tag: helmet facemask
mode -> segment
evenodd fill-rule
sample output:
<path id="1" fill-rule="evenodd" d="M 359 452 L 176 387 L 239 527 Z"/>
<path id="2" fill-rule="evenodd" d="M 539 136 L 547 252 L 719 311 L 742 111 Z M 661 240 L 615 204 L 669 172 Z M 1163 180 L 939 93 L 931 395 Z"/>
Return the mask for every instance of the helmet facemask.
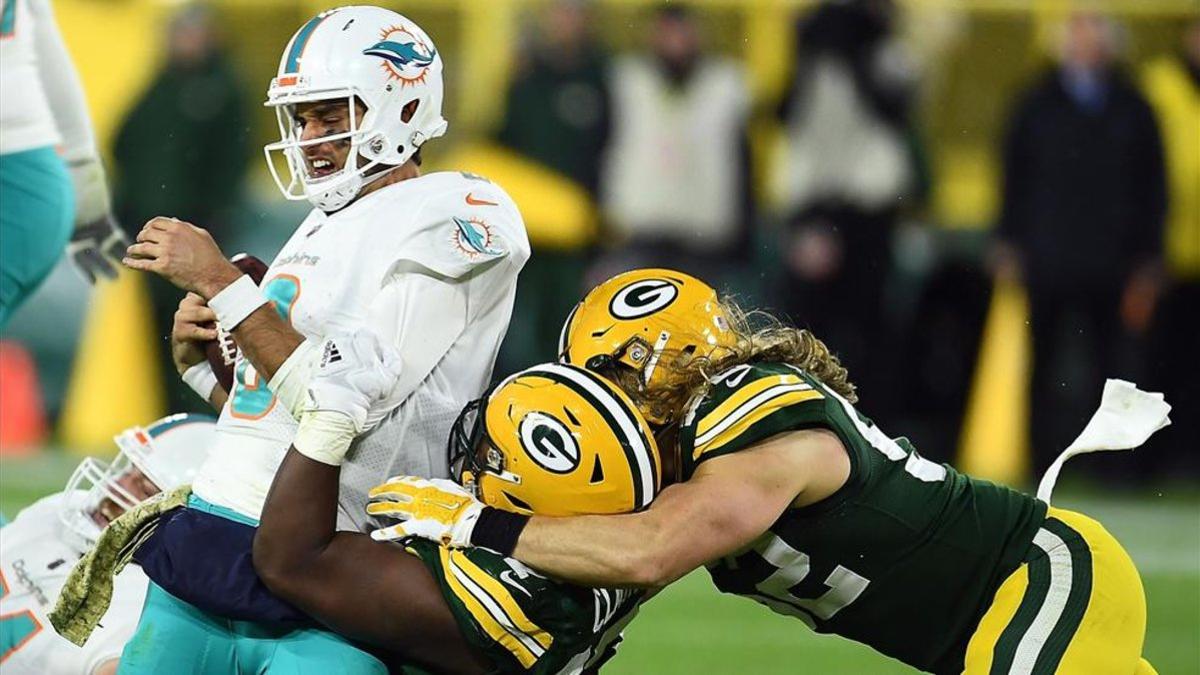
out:
<path id="1" fill-rule="evenodd" d="M 207 415 L 181 414 L 163 418 L 146 427 L 132 427 L 113 438 L 119 450 L 111 463 L 91 457 L 84 458 L 66 484 L 67 499 L 59 513 L 60 521 L 82 541 L 77 542 L 84 548 L 90 546 L 108 523 L 162 490 L 171 490 L 190 483 L 206 458 L 215 435 L 215 423 Z"/>
<path id="2" fill-rule="evenodd" d="M 81 538 L 84 545 L 89 545 L 96 540 L 103 528 L 110 522 L 158 491 L 157 485 L 132 460 L 125 452 L 120 452 L 111 464 L 92 457 L 85 458 L 74 471 L 67 484 L 68 504 L 60 513 L 60 519 L 74 534 Z M 150 494 L 136 495 L 131 489 L 131 485 L 141 485 L 151 484 L 155 488 Z M 106 502 L 112 503 L 113 508 L 105 508 Z M 78 495 L 80 491 L 87 494 Z"/>
<path id="3" fill-rule="evenodd" d="M 442 60 L 429 36 L 415 24 L 395 12 L 374 6 L 351 6 L 324 11 L 304 24 L 285 47 L 277 73 L 268 88 L 266 105 L 276 110 L 281 139 L 263 149 L 277 185 L 288 200 L 306 199 L 322 211 L 331 212 L 343 208 L 360 195 L 363 188 L 395 168 L 404 165 L 428 140 L 443 135 L 448 125 L 442 115 Z M 351 112 L 348 129 L 316 139 L 301 140 L 302 132 L 294 122 L 297 105 L 324 102 L 340 104 L 344 101 Z M 303 149 L 325 142 L 348 143 L 348 154 L 342 166 L 331 175 L 312 176 Z M 283 153 L 290 179 L 284 181 L 274 153 Z"/>
<path id="4" fill-rule="evenodd" d="M 399 165 L 384 162 L 390 142 L 382 132 L 374 129 L 373 119 L 380 113 L 367 106 L 357 92 L 353 89 L 337 91 L 307 91 L 304 96 L 274 95 L 267 104 L 275 109 L 281 140 L 263 147 L 271 174 L 281 192 L 290 200 L 307 200 L 321 210 L 332 212 L 344 207 L 356 198 L 364 186 L 380 178 Z M 305 140 L 301 138 L 302 128 L 295 120 L 301 104 L 327 102 L 346 106 L 349 128 L 345 131 Z M 311 175 L 304 148 L 325 144 L 348 143 L 349 147 L 343 165 L 331 174 L 318 177 Z M 290 177 L 288 183 L 284 182 L 273 154 L 280 152 L 285 159 Z"/>
<path id="5" fill-rule="evenodd" d="M 451 475 L 455 481 L 479 497 L 479 482 L 485 473 L 514 484 L 520 484 L 521 478 L 505 470 L 505 459 L 487 433 L 484 414 L 491 391 L 482 397 L 468 403 L 459 415 L 452 428 L 449 443 L 449 455 Z"/>

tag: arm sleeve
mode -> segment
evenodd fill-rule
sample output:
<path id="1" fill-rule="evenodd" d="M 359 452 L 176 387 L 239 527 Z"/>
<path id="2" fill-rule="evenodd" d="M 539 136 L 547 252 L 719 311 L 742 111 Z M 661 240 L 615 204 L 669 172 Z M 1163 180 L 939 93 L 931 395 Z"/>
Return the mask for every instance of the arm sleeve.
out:
<path id="1" fill-rule="evenodd" d="M 39 74 L 58 128 L 63 138 L 63 156 L 68 164 L 96 157 L 95 139 L 88 113 L 86 98 L 77 72 L 67 51 L 48 0 L 30 0 L 30 8 L 35 17 L 35 47 Z"/>
<path id="2" fill-rule="evenodd" d="M 429 374 L 465 330 L 469 320 L 468 283 L 454 280 L 410 264 L 403 264 L 404 269 L 395 272 L 372 302 L 368 311 L 368 324 L 382 339 L 398 348 L 403 360 L 401 374 L 391 394 L 370 417 L 374 420 L 381 418 L 404 401 Z"/>

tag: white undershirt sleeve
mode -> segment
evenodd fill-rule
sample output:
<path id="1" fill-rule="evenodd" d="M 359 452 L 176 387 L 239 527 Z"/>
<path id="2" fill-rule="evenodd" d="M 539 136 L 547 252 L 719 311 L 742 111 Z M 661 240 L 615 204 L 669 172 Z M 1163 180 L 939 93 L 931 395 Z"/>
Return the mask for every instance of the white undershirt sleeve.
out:
<path id="1" fill-rule="evenodd" d="M 29 0 L 30 9 L 35 16 L 35 49 L 39 75 L 58 129 L 62 137 L 62 155 L 68 164 L 97 157 L 94 135 L 89 117 L 86 98 L 79 77 L 60 33 L 49 0 Z"/>

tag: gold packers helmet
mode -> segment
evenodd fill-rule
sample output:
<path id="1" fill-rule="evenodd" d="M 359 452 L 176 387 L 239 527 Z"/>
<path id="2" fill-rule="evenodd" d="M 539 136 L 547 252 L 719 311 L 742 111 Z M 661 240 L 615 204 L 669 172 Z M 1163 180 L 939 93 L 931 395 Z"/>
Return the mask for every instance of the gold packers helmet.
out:
<path id="1" fill-rule="evenodd" d="M 626 513 L 647 507 L 661 486 L 661 463 L 652 432 L 629 398 L 614 385 L 585 369 L 551 362 L 530 368 L 509 377 L 483 398 L 468 405 L 454 425 L 450 441 L 450 459 L 463 485 L 473 485 L 479 499 L 490 506 L 517 513 L 555 516 Z"/>
<path id="2" fill-rule="evenodd" d="M 622 364 L 639 373 L 642 386 L 652 389 L 663 384 L 666 377 L 659 361 L 665 353 L 684 358 L 711 356 L 716 349 L 733 347 L 737 340 L 715 290 L 699 279 L 674 270 L 652 268 L 635 270 L 614 276 L 591 290 L 569 315 L 560 334 L 559 355 L 561 361 L 601 372 L 611 365 Z M 650 419 L 656 424 L 665 420 Z"/>

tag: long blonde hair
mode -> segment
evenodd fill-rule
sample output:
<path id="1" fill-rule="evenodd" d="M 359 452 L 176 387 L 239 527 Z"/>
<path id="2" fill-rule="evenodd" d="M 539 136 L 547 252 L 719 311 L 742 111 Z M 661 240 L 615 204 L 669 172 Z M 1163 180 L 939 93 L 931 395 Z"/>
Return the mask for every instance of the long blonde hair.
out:
<path id="1" fill-rule="evenodd" d="M 650 389 L 644 385 L 640 373 L 628 368 L 619 368 L 613 375 L 624 390 L 628 392 L 642 410 L 650 412 L 659 419 L 678 421 L 688 403 L 709 389 L 712 377 L 734 366 L 759 362 L 785 363 L 800 368 L 852 403 L 857 401 L 856 386 L 850 382 L 847 370 L 823 342 L 810 331 L 789 325 L 767 312 L 759 310 L 746 311 L 730 298 L 724 298 L 719 302 L 737 339 L 733 347 L 720 347 L 705 355 L 695 355 L 691 353 L 665 353 L 660 357 L 659 366 L 667 376 L 662 384 Z"/>

